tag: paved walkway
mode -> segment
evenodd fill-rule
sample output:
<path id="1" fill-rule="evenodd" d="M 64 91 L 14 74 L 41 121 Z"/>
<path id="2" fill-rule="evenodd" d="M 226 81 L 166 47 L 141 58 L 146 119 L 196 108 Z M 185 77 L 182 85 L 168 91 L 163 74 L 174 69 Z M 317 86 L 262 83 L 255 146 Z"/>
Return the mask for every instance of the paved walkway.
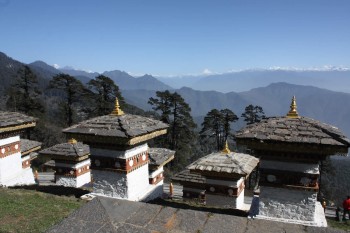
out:
<path id="1" fill-rule="evenodd" d="M 48 231 L 52 233 L 57 232 L 81 232 L 88 233 L 92 232 L 97 233 L 105 232 L 138 233 L 164 232 L 169 233 L 212 233 L 216 232 L 225 233 L 262 233 L 267 232 L 272 233 L 276 232 L 297 233 L 303 233 L 307 232 L 314 233 L 325 233 L 344 232 L 339 230 L 328 228 L 310 227 L 299 225 L 248 218 L 188 209 L 180 209 L 160 205 L 127 201 L 104 197 L 96 197 L 66 218 Z"/>

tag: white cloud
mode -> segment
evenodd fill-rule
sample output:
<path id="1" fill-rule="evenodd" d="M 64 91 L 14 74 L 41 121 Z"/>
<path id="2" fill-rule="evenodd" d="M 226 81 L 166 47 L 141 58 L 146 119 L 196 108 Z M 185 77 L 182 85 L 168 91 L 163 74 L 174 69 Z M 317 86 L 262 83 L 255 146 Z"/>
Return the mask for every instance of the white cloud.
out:
<path id="1" fill-rule="evenodd" d="M 61 67 L 57 64 L 53 64 L 53 67 L 57 69 L 59 69 Z"/>
<path id="2" fill-rule="evenodd" d="M 213 72 L 206 68 L 206 70 L 205 68 L 202 72 L 202 74 L 207 75 L 213 74 Z"/>

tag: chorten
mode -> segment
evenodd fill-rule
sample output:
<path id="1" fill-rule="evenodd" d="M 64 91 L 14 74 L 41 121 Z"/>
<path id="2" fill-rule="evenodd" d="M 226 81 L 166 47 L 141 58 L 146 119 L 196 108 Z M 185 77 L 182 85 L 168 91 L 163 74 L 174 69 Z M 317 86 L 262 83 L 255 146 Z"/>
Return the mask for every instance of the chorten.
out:
<path id="1" fill-rule="evenodd" d="M 36 119 L 32 117 L 19 113 L 15 112 L 6 112 L 0 111 L 0 186 L 26 185 L 35 183 L 33 172 L 30 166 L 30 157 L 24 155 L 22 159 L 21 149 L 22 151 L 21 144 L 20 135 L 24 130 L 35 127 L 36 123 Z M 24 151 L 29 151 L 33 152 L 38 149 L 40 149 L 40 144 L 29 149 L 24 149 Z"/>
<path id="2" fill-rule="evenodd" d="M 264 119 L 260 122 L 249 125 L 237 132 L 236 137 L 237 145 L 243 148 L 250 149 L 255 156 L 260 158 L 260 164 L 259 168 L 260 178 L 259 183 L 260 191 L 259 216 L 262 218 L 269 218 L 281 221 L 300 223 L 307 225 L 323 225 L 319 221 L 320 214 L 324 216 L 321 205 L 317 200 L 317 194 L 319 190 L 320 172 L 320 165 L 327 156 L 338 154 L 346 155 L 350 144 L 349 139 L 337 128 L 310 118 L 300 116 L 297 111 L 296 98 L 293 97 L 290 109 L 286 116 L 278 117 L 272 117 Z"/>
<path id="3" fill-rule="evenodd" d="M 90 153 L 89 146 L 75 140 L 76 139 L 71 139 L 66 143 L 58 144 L 49 148 L 44 149 L 39 152 L 41 156 L 47 157 L 53 160 L 53 162 L 49 162 L 55 172 L 55 183 L 58 185 L 62 185 L 68 187 L 80 187 L 91 182 L 91 178 L 90 167 L 91 165 L 89 157 Z"/>
<path id="4" fill-rule="evenodd" d="M 244 186 L 245 180 L 256 167 L 259 163 L 259 159 L 247 154 L 232 152 L 229 148 L 227 142 L 226 143 L 224 149 L 219 152 L 213 153 L 199 159 L 187 167 L 191 173 L 196 173 L 205 178 L 205 193 L 206 205 L 211 206 L 220 206 L 228 208 L 243 209 L 244 201 Z"/>
<path id="5" fill-rule="evenodd" d="M 94 118 L 87 120 L 63 130 L 68 138 L 74 138 L 89 145 L 90 149 L 91 166 L 93 178 L 93 193 L 112 197 L 138 201 L 148 199 L 154 197 L 154 193 L 156 186 L 149 183 L 149 149 L 147 141 L 158 136 L 165 134 L 167 131 L 168 125 L 160 121 L 153 119 L 125 113 L 120 108 L 118 100 L 116 98 L 115 108 L 111 114 Z"/>

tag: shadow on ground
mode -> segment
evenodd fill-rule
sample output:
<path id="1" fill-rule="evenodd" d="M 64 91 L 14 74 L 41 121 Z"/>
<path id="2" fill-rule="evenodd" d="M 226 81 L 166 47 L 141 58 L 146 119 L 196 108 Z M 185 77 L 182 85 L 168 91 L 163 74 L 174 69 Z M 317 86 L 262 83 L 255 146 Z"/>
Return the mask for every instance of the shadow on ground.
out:
<path id="1" fill-rule="evenodd" d="M 90 192 L 91 191 L 78 188 L 68 187 L 60 186 L 54 185 L 56 186 L 46 186 L 33 185 L 29 185 L 25 186 L 22 186 L 8 187 L 12 189 L 17 189 L 34 190 L 40 192 L 51 194 L 55 195 L 72 197 L 73 196 L 77 198 L 79 198 L 83 195 L 90 193 Z"/>
<path id="2" fill-rule="evenodd" d="M 248 216 L 248 212 L 241 210 L 237 209 L 223 208 L 218 208 L 210 207 L 199 205 L 194 205 L 191 203 L 176 201 L 169 199 L 163 199 L 159 198 L 148 202 L 147 203 L 160 205 L 165 206 L 182 209 L 187 209 L 215 213 L 238 216 L 242 217 L 246 217 Z"/>

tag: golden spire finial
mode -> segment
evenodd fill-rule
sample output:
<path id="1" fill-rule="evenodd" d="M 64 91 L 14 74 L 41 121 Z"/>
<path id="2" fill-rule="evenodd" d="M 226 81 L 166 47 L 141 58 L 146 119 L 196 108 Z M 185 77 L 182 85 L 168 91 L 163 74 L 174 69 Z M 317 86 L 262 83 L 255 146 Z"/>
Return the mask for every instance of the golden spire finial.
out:
<path id="1" fill-rule="evenodd" d="M 119 102 L 117 96 L 116 98 L 115 105 L 114 109 L 111 114 L 112 115 L 119 116 L 124 114 L 124 113 L 120 108 Z"/>
<path id="2" fill-rule="evenodd" d="M 72 138 L 68 140 L 68 143 L 71 144 L 77 144 L 77 140 L 76 140 L 73 138 Z"/>
<path id="3" fill-rule="evenodd" d="M 290 110 L 287 114 L 287 117 L 290 118 L 298 118 L 299 116 L 297 111 L 297 107 L 296 100 L 295 96 L 293 96 L 292 101 L 290 106 Z"/>
<path id="4" fill-rule="evenodd" d="M 227 140 L 226 140 L 224 149 L 221 151 L 222 153 L 227 154 L 231 153 L 230 149 L 229 149 Z"/>

